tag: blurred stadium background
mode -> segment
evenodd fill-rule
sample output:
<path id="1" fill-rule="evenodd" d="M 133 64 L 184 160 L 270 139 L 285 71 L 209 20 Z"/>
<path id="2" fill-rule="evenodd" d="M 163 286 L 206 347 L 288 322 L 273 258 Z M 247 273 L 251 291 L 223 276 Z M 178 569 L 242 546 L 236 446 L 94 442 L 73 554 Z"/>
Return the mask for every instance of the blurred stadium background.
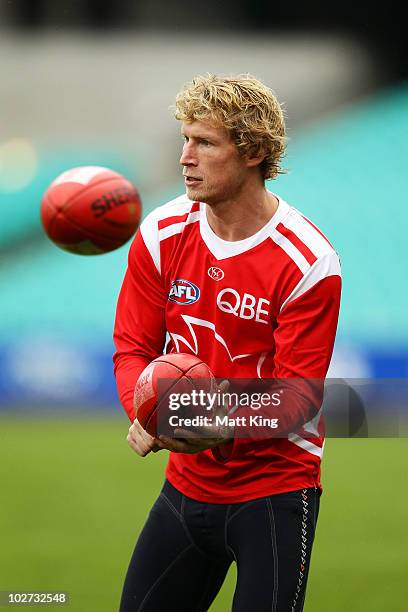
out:
<path id="1" fill-rule="evenodd" d="M 220 5 L 214 0 L 194 5 L 183 1 L 73 0 L 0 0 L 0 279 L 0 468 L 3 500 L 0 506 L 0 590 L 65 590 L 71 594 L 71 610 L 107 612 L 116 609 L 123 576 L 136 536 L 162 483 L 164 453 L 141 461 L 126 446 L 127 421 L 117 399 L 111 364 L 113 347 L 111 338 L 116 299 L 125 270 L 128 246 L 101 257 L 81 258 L 61 251 L 48 242 L 40 228 L 39 207 L 42 194 L 55 175 L 75 165 L 105 165 L 123 173 L 140 188 L 145 213 L 183 191 L 178 162 L 181 144 L 177 124 L 168 108 L 180 86 L 197 73 L 253 73 L 272 87 L 287 110 L 290 141 L 285 167 L 290 171 L 269 186 L 311 218 L 328 234 L 340 254 L 344 277 L 343 301 L 336 349 L 330 373 L 334 377 L 371 378 L 405 378 L 408 373 L 408 325 L 405 274 L 406 257 L 408 126 L 407 38 L 394 3 L 309 2 L 275 6 L 262 0 L 226 0 Z M 408 444 L 404 439 L 328 440 L 323 474 L 325 487 L 306 612 L 406 611 L 407 538 L 405 524 L 407 499 L 400 474 Z M 233 570 L 211 612 L 229 610 L 233 583 Z"/>

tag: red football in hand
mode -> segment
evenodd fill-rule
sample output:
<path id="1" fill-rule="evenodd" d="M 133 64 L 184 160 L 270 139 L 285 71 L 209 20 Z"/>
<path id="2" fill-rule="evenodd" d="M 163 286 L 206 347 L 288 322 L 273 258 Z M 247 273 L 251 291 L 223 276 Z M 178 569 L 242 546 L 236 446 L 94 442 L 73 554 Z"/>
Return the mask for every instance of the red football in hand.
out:
<path id="1" fill-rule="evenodd" d="M 141 201 L 135 186 L 120 174 L 109 169 L 97 166 L 83 166 L 66 171 L 54 180 L 44 194 L 41 205 L 41 218 L 46 234 L 58 247 L 73 253 L 85 255 L 101 254 L 118 248 L 130 239 L 137 229 L 141 219 Z"/>
<path id="2" fill-rule="evenodd" d="M 197 356 L 184 353 L 171 353 L 157 358 L 148 365 L 140 375 L 135 387 L 134 404 L 138 421 L 147 432 L 153 436 L 163 432 L 158 431 L 158 418 L 160 410 L 164 423 L 169 413 L 169 395 L 174 394 L 191 393 L 191 391 L 215 393 L 217 389 L 216 380 L 209 367 Z"/>

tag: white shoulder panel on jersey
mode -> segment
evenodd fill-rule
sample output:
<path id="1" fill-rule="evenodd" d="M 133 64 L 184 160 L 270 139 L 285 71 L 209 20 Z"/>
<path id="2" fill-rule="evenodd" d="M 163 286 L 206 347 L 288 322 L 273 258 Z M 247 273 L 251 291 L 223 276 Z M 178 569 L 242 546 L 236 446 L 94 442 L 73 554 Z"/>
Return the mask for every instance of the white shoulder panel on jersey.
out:
<path id="1" fill-rule="evenodd" d="M 188 212 L 193 204 L 188 198 L 186 194 L 184 194 L 156 208 L 146 216 L 140 227 L 141 234 L 148 250 L 159 273 L 161 272 L 160 253 L 160 241 L 164 238 L 179 232 L 175 231 L 171 232 L 172 228 L 179 225 L 185 225 L 177 223 L 159 230 L 159 222 L 171 217 L 182 215 Z M 161 234 L 161 232 L 165 232 L 169 235 Z"/>
<path id="2" fill-rule="evenodd" d="M 341 272 L 339 259 L 335 251 L 330 246 L 330 250 L 316 260 L 315 262 L 304 275 L 297 285 L 283 303 L 280 309 L 280 312 L 291 301 L 299 297 L 320 281 L 327 277 L 336 275 L 341 277 Z"/>
<path id="3" fill-rule="evenodd" d="M 287 228 L 293 232 L 308 248 L 317 258 L 333 250 L 333 248 L 328 241 L 309 220 L 305 217 L 295 208 L 291 207 L 290 213 L 285 218 L 282 223 Z"/>

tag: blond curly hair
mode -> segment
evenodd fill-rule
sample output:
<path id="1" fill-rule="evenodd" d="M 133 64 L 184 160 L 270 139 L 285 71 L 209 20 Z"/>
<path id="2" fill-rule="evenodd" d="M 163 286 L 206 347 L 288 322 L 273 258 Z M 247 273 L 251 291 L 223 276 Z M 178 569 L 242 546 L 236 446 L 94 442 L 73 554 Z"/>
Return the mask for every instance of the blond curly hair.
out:
<path id="1" fill-rule="evenodd" d="M 274 93 L 258 79 L 249 74 L 227 77 L 211 74 L 204 76 L 197 76 L 177 94 L 175 108 L 175 118 L 181 121 L 191 122 L 195 120 L 208 121 L 226 128 L 230 133 L 241 155 L 251 157 L 265 155 L 260 167 L 264 179 L 273 179 L 283 172 L 280 163 L 285 152 L 286 142 L 286 134 L 284 113 Z"/>

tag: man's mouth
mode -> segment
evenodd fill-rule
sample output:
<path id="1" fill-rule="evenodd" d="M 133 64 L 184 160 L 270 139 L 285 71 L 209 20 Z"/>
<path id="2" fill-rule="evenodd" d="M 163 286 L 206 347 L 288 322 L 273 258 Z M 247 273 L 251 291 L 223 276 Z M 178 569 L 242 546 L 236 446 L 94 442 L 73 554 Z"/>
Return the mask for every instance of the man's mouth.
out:
<path id="1" fill-rule="evenodd" d="M 192 186 L 202 182 L 202 179 L 200 179 L 196 177 L 187 175 L 183 175 L 184 177 L 184 181 L 187 186 Z"/>

